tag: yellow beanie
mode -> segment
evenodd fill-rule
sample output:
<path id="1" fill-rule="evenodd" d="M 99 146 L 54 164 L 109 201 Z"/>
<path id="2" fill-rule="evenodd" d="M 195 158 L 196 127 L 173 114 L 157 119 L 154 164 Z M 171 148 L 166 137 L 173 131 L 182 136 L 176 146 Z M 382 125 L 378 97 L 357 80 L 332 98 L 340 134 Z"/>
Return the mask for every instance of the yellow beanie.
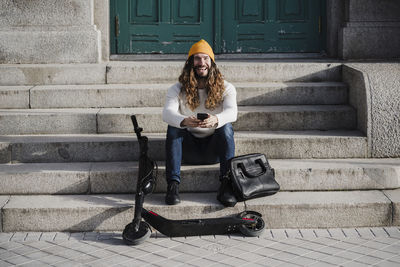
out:
<path id="1" fill-rule="evenodd" d="M 211 47 L 205 40 L 201 39 L 200 41 L 192 45 L 191 49 L 189 51 L 188 58 L 193 55 L 198 53 L 202 53 L 207 54 L 214 62 L 214 55 L 213 51 Z"/>

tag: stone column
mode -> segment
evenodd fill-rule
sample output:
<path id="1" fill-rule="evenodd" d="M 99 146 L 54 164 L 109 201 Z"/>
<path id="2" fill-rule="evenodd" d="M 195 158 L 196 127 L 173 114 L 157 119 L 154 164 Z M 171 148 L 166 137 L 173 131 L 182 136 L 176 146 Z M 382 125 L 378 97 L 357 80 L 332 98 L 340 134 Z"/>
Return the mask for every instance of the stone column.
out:
<path id="1" fill-rule="evenodd" d="M 339 56 L 345 59 L 381 59 L 400 58 L 400 1 L 396 0 L 346 0 L 345 7 L 345 22 L 339 33 Z"/>
<path id="2" fill-rule="evenodd" d="M 0 63 L 5 64 L 27 64 L 70 63 L 98 63 L 101 59 L 101 50 L 100 33 L 95 26 L 93 14 L 94 14 L 93 0 L 0 0 Z"/>

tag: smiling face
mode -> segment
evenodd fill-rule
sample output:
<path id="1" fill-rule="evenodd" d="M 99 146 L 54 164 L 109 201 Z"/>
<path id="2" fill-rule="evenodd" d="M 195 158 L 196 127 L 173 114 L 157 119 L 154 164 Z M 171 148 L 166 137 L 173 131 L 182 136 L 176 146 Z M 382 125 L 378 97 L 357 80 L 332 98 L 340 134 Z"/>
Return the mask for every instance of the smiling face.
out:
<path id="1" fill-rule="evenodd" d="M 194 63 L 193 61 L 194 68 L 198 77 L 204 78 L 207 77 L 209 70 L 211 66 L 211 58 L 206 54 L 202 53 L 198 53 L 194 55 Z"/>

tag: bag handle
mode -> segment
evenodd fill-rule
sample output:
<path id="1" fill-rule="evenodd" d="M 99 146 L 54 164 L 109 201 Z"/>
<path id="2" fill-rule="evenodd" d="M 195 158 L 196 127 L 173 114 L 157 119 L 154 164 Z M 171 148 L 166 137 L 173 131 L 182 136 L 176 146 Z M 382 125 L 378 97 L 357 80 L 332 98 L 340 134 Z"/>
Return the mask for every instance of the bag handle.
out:
<path id="1" fill-rule="evenodd" d="M 266 173 L 267 170 L 261 159 L 257 159 L 256 158 L 255 163 L 257 163 L 261 166 L 261 170 L 262 169 L 260 173 L 253 175 L 255 174 L 251 174 L 248 172 L 247 171 L 243 163 L 242 162 L 238 163 L 238 167 L 240 167 L 245 175 L 248 177 L 253 178 L 255 178 L 262 175 Z"/>

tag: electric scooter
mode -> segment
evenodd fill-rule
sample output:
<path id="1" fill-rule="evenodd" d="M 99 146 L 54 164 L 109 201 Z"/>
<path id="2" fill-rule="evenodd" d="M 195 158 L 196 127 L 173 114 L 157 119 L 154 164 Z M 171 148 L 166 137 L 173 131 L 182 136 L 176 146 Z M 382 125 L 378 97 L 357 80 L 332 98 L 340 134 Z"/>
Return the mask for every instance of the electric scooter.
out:
<path id="1" fill-rule="evenodd" d="M 139 127 L 135 115 L 132 115 L 131 118 L 138 141 L 140 149 L 138 178 L 136 188 L 134 217 L 131 223 L 127 224 L 122 234 L 124 242 L 129 245 L 137 245 L 143 243 L 151 234 L 151 227 L 168 237 L 194 236 L 203 235 L 220 235 L 240 232 L 244 235 L 253 237 L 258 236 L 264 231 L 265 224 L 260 213 L 253 211 L 244 211 L 238 214 L 226 217 L 215 218 L 180 220 L 169 220 L 150 210 L 146 210 L 143 206 L 145 196 L 151 193 L 156 185 L 157 173 L 158 168 L 156 162 L 152 160 L 147 156 L 148 148 L 148 137 L 140 135 L 143 129 Z"/>

